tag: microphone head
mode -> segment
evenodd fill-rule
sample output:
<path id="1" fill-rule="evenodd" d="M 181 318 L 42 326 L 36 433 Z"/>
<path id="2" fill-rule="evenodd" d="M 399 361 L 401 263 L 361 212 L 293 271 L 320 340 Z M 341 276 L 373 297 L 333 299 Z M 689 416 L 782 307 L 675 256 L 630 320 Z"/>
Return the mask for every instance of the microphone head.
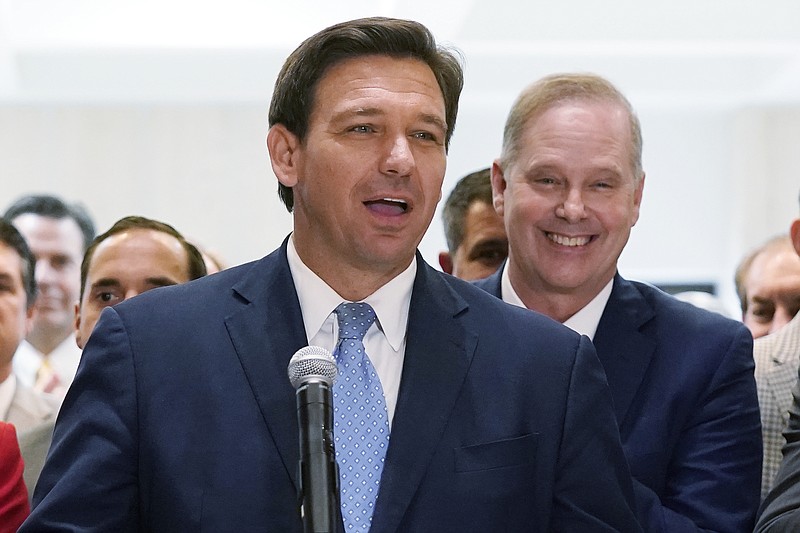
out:
<path id="1" fill-rule="evenodd" d="M 336 378 L 338 371 L 334 357 L 327 349 L 317 346 L 306 346 L 295 353 L 290 360 L 287 371 L 290 382 L 295 389 L 298 389 L 302 384 L 312 380 L 322 380 L 330 386 Z"/>

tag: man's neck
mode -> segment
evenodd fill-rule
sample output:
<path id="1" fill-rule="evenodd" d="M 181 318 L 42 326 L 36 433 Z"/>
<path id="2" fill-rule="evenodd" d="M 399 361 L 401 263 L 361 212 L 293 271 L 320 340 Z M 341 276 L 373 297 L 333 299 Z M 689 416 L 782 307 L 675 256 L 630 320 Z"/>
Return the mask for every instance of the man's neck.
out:
<path id="1" fill-rule="evenodd" d="M 339 295 L 349 301 L 360 301 L 371 295 L 407 269 L 413 260 L 413 255 L 405 265 L 395 265 L 388 267 L 377 265 L 374 269 L 352 266 L 343 261 L 339 261 L 333 266 L 329 257 L 317 256 L 309 249 L 300 245 L 295 239 L 294 246 L 302 262 Z"/>
<path id="2" fill-rule="evenodd" d="M 563 323 L 589 304 L 605 286 L 605 283 L 596 289 L 593 287 L 589 289 L 582 287 L 569 290 L 552 289 L 529 282 L 521 278 L 520 273 L 510 268 L 509 279 L 514 291 L 527 308 L 543 314 L 559 322 Z"/>
<path id="3" fill-rule="evenodd" d="M 577 300 L 573 297 L 568 295 L 555 294 L 551 294 L 544 296 L 538 296 L 534 294 L 530 296 L 520 296 L 527 308 L 543 314 L 561 323 L 565 322 L 576 313 L 582 309 L 590 302 L 592 298 Z"/>
<path id="4" fill-rule="evenodd" d="M 62 330 L 55 330 L 51 329 L 46 332 L 41 331 L 41 329 L 31 332 L 26 339 L 35 349 L 45 356 L 51 353 L 72 333 L 72 329 Z"/>

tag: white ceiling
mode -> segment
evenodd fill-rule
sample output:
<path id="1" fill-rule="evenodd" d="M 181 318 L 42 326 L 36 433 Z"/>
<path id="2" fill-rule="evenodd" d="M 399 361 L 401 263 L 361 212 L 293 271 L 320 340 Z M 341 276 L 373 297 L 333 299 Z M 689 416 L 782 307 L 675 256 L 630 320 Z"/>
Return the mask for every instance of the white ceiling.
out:
<path id="1" fill-rule="evenodd" d="M 593 0 L 525 1 L 415 0 L 263 1 L 141 0 L 133 3 L 116 0 L 0 0 L 0 103 L 235 103 L 268 101 L 276 74 L 284 58 L 303 38 L 332 23 L 363 16 L 383 15 L 417 19 L 430 27 L 440 42 L 450 43 L 464 52 L 467 78 L 463 104 L 506 107 L 520 89 L 541 75 L 557 71 L 586 70 L 600 73 L 616 82 L 638 107 L 734 106 L 800 103 L 800 3 L 796 0 L 672 0 L 668 2 L 625 0 L 598 2 Z"/>

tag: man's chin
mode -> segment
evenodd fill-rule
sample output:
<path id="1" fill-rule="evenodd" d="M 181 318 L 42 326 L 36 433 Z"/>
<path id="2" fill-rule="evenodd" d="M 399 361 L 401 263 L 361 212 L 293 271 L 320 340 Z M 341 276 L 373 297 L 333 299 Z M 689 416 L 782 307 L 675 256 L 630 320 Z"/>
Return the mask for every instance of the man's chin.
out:
<path id="1" fill-rule="evenodd" d="M 74 329 L 74 313 L 58 312 L 54 311 L 47 313 L 39 313 L 34 320 L 32 329 L 45 332 L 52 334 L 56 334 Z"/>

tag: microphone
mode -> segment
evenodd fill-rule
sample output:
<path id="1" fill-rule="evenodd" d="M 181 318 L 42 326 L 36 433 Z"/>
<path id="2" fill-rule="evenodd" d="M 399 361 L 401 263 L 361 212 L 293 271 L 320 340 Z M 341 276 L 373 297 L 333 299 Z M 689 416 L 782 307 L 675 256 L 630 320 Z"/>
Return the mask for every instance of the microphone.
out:
<path id="1" fill-rule="evenodd" d="M 305 533 L 330 533 L 336 531 L 340 510 L 338 466 L 336 462 L 333 435 L 333 410 L 331 386 L 338 372 L 335 360 L 329 350 L 316 346 L 307 346 L 297 351 L 290 360 L 288 367 L 289 380 L 296 391 L 296 398 L 299 433 L 299 475 L 300 485 L 298 493 L 301 516 Z"/>

